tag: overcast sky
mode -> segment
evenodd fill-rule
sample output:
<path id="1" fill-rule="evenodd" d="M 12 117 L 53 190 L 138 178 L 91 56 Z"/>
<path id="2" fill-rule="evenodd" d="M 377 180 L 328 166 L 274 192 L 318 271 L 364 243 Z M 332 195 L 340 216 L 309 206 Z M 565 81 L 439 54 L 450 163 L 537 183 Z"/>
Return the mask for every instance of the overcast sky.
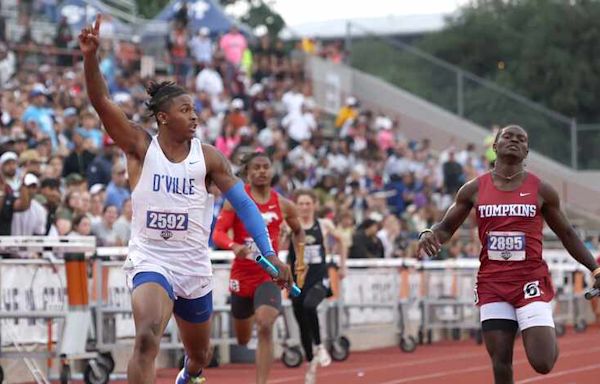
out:
<path id="1" fill-rule="evenodd" d="M 435 13 L 450 13 L 456 10 L 459 5 L 466 3 L 470 0 L 344 0 L 266 0 L 285 20 L 289 27 L 306 23 L 336 19 L 347 19 L 369 17 L 380 17 L 392 15 L 430 14 Z"/>

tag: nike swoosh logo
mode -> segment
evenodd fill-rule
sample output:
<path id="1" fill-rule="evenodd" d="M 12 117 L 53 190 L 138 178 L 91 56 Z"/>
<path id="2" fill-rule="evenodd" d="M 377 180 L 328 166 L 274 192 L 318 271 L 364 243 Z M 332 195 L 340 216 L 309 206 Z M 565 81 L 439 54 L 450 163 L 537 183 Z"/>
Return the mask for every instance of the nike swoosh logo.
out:
<path id="1" fill-rule="evenodd" d="M 530 195 L 532 193 L 519 193 L 520 197 L 522 197 Z"/>
<path id="2" fill-rule="evenodd" d="M 201 161 L 202 160 L 198 160 L 196 161 L 190 161 L 189 164 L 192 165 L 197 163 Z"/>
<path id="3" fill-rule="evenodd" d="M 276 208 L 276 205 L 272 205 L 267 207 L 269 208 L 267 209 L 272 209 Z"/>

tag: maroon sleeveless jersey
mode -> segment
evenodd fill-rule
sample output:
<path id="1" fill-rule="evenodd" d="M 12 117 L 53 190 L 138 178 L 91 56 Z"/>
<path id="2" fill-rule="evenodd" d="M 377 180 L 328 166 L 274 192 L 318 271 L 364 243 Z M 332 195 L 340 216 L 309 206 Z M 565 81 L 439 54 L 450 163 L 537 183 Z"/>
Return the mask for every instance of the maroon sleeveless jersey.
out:
<path id="1" fill-rule="evenodd" d="M 548 268 L 542 257 L 542 239 L 543 219 L 541 215 L 541 207 L 538 201 L 539 178 L 528 172 L 520 186 L 512 191 L 503 191 L 496 188 L 493 183 L 491 171 L 478 178 L 478 192 L 475 207 L 479 236 L 482 246 L 480 257 L 479 281 L 518 281 L 538 278 L 549 275 Z"/>

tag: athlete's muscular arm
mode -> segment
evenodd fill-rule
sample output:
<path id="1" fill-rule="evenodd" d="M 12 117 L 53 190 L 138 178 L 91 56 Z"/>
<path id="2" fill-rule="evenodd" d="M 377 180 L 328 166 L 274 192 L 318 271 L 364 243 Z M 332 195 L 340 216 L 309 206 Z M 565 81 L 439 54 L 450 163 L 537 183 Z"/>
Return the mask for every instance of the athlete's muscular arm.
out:
<path id="1" fill-rule="evenodd" d="M 286 224 L 289 226 L 292 235 L 291 240 L 295 251 L 297 264 L 301 256 L 304 261 L 304 257 L 305 233 L 299 220 L 297 210 L 295 204 L 289 200 L 281 196 L 278 196 Z M 296 265 L 296 270 L 298 278 L 298 284 L 300 288 L 302 288 L 306 269 L 303 262 L 303 265 Z"/>
<path id="2" fill-rule="evenodd" d="M 229 232 L 233 227 L 235 216 L 235 212 L 230 203 L 226 200 L 217 219 L 213 233 L 213 242 L 221 249 L 232 250 L 236 257 L 241 258 L 245 258 L 250 251 L 248 247 L 243 244 L 235 243 L 233 239 L 229 236 Z"/>
<path id="3" fill-rule="evenodd" d="M 227 159 L 213 146 L 206 144 L 202 144 L 202 147 L 205 159 L 207 174 L 207 179 L 206 184 L 208 185 L 212 182 L 221 190 L 242 221 L 248 232 L 252 237 L 258 248 L 263 256 L 268 258 L 279 270 L 278 284 L 282 285 L 289 284 L 290 287 L 293 282 L 290 267 L 281 262 L 273 249 L 267 228 L 257 206 L 247 194 L 244 189 L 243 184 L 238 178 L 234 176 L 230 165 Z"/>
<path id="4" fill-rule="evenodd" d="M 79 36 L 79 44 L 83 55 L 84 63 L 84 71 L 87 94 L 93 107 L 97 112 L 105 128 L 110 136 L 115 142 L 129 157 L 132 156 L 139 160 L 143 160 L 150 141 L 150 136 L 142 128 L 137 126 L 130 122 L 124 112 L 111 100 L 107 87 L 100 70 L 97 56 L 97 52 L 100 42 L 99 32 L 101 21 L 101 17 L 99 14 L 93 27 L 87 27 L 82 30 Z"/>
<path id="5" fill-rule="evenodd" d="M 539 189 L 539 194 L 542 199 L 542 214 L 546 222 L 553 231 L 559 238 L 566 249 L 572 257 L 591 271 L 596 270 L 599 266 L 592 255 L 577 235 L 570 223 L 560 208 L 560 200 L 558 194 L 554 188 L 548 184 L 541 182 Z M 598 276 L 593 287 L 600 288 L 600 276 Z"/>
<path id="6" fill-rule="evenodd" d="M 324 219 L 320 221 L 324 232 L 325 237 L 331 235 L 335 240 L 340 250 L 340 260 L 338 274 L 341 279 L 345 278 L 346 272 L 346 264 L 348 249 L 344 245 L 342 236 L 337 232 L 333 223 L 329 220 Z"/>
<path id="7" fill-rule="evenodd" d="M 474 204 L 474 199 L 478 189 L 478 183 L 477 179 L 473 179 L 462 186 L 457 193 L 454 203 L 449 208 L 440 222 L 432 226 L 431 232 L 424 232 L 419 239 L 418 250 L 419 255 L 423 250 L 428 256 L 433 257 L 438 253 L 442 244 L 449 240 L 468 216 Z"/>

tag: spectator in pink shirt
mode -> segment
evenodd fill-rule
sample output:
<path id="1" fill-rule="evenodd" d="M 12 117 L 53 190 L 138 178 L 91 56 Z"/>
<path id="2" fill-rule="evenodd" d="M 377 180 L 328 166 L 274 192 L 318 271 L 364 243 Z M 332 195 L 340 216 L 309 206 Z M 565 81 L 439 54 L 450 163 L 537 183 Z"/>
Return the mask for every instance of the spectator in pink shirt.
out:
<path id="1" fill-rule="evenodd" d="M 235 128 L 231 124 L 227 124 L 225 127 L 222 135 L 218 137 L 215 143 L 215 147 L 225 156 L 229 159 L 233 152 L 240 142 L 240 136 L 236 132 Z"/>
<path id="2" fill-rule="evenodd" d="M 244 52 L 247 48 L 247 43 L 246 39 L 243 34 L 241 34 L 236 26 L 231 26 L 230 31 L 222 36 L 219 43 L 220 48 L 223 52 L 225 59 L 230 63 L 236 67 L 240 65 Z"/>

